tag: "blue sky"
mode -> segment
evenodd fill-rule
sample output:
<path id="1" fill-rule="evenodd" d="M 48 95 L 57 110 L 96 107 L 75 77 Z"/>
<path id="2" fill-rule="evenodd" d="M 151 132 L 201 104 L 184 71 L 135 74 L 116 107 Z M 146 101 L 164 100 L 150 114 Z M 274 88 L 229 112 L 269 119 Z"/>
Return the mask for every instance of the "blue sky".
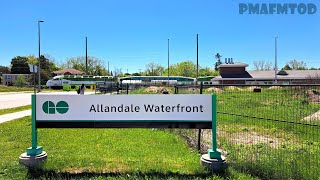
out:
<path id="1" fill-rule="evenodd" d="M 88 35 L 88 54 L 104 60 L 106 65 L 110 61 L 110 69 L 121 68 L 123 72 L 136 72 L 140 69 L 145 69 L 145 63 L 154 62 L 167 66 L 167 39 L 170 38 L 170 64 L 186 60 L 196 61 L 196 34 L 199 33 L 199 65 L 213 67 L 215 61 L 214 54 L 219 52 L 224 57 L 231 57 L 236 61 L 240 61 L 249 64 L 249 69 L 253 67 L 252 61 L 261 60 L 274 62 L 274 37 L 278 35 L 278 66 L 282 67 L 290 60 L 294 59 L 306 61 L 308 67 L 315 67 L 320 68 L 320 5 L 319 1 L 307 1 L 314 3 L 318 6 L 318 12 L 314 15 L 257 15 L 239 14 L 239 3 L 258 3 L 262 1 L 246 0 L 197 0 L 120 0 L 64 1 L 34 0 L 22 1 L 13 0 L 9 1 L 1 1 L 0 10 L 0 65 L 9 65 L 13 56 L 38 55 L 37 19 L 45 20 L 41 25 L 41 53 L 51 55 L 58 62 L 62 62 L 71 57 L 85 56 L 85 36 Z M 263 1 L 267 3 L 284 3 L 297 2 L 291 0 L 279 1 Z"/>

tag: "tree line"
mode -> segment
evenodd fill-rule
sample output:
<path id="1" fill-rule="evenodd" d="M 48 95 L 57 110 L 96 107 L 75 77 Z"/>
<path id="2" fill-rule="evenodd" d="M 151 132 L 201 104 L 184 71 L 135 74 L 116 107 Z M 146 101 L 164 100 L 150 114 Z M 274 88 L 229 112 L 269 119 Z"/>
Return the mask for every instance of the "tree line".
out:
<path id="1" fill-rule="evenodd" d="M 151 62 L 145 65 L 144 70 L 130 74 L 131 73 L 123 73 L 121 68 L 114 67 L 113 71 L 106 68 L 105 61 L 96 57 L 92 56 L 88 56 L 88 67 L 86 72 L 86 58 L 83 56 L 73 57 L 69 58 L 61 64 L 57 63 L 53 57 L 49 55 L 40 55 L 41 73 L 41 84 L 45 84 L 53 75 L 53 72 L 61 69 L 68 68 L 73 68 L 81 71 L 86 73 L 90 75 L 111 76 L 119 77 L 128 76 L 167 76 L 169 72 L 171 76 L 184 76 L 188 77 L 219 76 L 219 65 L 222 64 L 221 60 L 222 56 L 219 52 L 213 56 L 216 60 L 216 61 L 211 68 L 207 66 L 199 66 L 197 74 L 197 65 L 193 61 L 189 60 L 183 61 L 169 66 L 169 69 L 161 64 L 155 62 Z M 12 58 L 10 67 L 0 66 L 0 74 L 30 74 L 30 70 L 29 65 L 33 65 L 37 66 L 38 62 L 38 58 L 34 56 L 17 56 Z M 304 70 L 308 69 L 305 61 L 291 60 L 284 67 L 278 69 L 291 70 Z M 254 70 L 258 71 L 263 70 L 273 70 L 274 68 L 273 63 L 263 60 L 253 61 L 253 66 Z M 35 77 L 37 82 L 38 75 L 34 77 L 32 73 L 28 80 L 31 85 Z M 312 69 L 318 69 L 316 68 L 309 68 Z"/>

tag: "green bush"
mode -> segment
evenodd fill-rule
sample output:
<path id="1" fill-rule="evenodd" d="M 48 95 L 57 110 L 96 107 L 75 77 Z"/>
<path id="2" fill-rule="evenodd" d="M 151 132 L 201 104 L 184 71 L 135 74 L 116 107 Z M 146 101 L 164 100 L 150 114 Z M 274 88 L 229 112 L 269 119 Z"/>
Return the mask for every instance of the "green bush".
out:
<path id="1" fill-rule="evenodd" d="M 14 84 L 15 86 L 20 87 L 24 87 L 26 84 L 26 80 L 24 76 L 20 74 L 19 76 L 18 74 L 17 80 Z"/>

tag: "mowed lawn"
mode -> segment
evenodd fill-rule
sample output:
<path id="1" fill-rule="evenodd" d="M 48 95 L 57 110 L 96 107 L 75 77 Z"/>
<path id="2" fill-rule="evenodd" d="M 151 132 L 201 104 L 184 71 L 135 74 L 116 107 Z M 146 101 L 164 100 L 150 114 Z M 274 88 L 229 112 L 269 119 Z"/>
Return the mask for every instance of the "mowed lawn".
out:
<path id="1" fill-rule="evenodd" d="M 186 142 L 176 135 L 163 130 L 155 129 L 38 129 L 39 145 L 43 146 L 48 155 L 47 161 L 41 169 L 27 171 L 29 170 L 18 163 L 18 158 L 21 153 L 25 152 L 27 147 L 31 146 L 31 117 L 27 117 L 16 120 L 0 124 L 0 140 L 1 144 L 0 149 L 0 179 L 28 179 L 26 178 L 63 179 L 77 178 L 84 179 L 90 178 L 97 179 L 158 179 L 219 179 L 253 179 L 250 175 L 240 173 L 230 169 L 223 173 L 218 175 L 210 173 L 203 168 L 200 163 L 200 155 L 196 150 L 189 147 Z"/>

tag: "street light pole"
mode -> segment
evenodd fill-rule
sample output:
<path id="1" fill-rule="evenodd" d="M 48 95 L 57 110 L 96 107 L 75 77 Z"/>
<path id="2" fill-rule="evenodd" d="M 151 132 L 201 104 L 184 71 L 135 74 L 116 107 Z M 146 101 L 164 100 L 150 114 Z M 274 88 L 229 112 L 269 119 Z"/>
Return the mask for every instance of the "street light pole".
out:
<path id="1" fill-rule="evenodd" d="M 196 64 L 197 62 L 196 67 L 196 78 L 198 78 L 198 66 L 199 68 L 198 63 L 198 35 L 197 33 L 196 40 L 196 62 L 197 60 Z"/>
<path id="2" fill-rule="evenodd" d="M 86 69 L 86 73 L 88 76 L 88 59 L 87 46 L 87 35 L 86 38 L 86 66 L 85 64 Z"/>
<path id="3" fill-rule="evenodd" d="M 38 53 L 39 51 L 38 58 L 38 93 L 41 92 L 41 80 L 40 73 L 41 69 L 40 62 L 40 58 L 41 54 L 40 49 L 40 23 L 45 21 L 41 20 L 38 20 Z"/>
<path id="4" fill-rule="evenodd" d="M 275 84 L 277 84 L 277 40 L 278 36 L 276 36 L 275 39 Z"/>
<path id="5" fill-rule="evenodd" d="M 169 61 L 169 38 L 168 41 L 168 87 L 169 85 L 169 81 L 170 83 L 169 78 L 170 74 Z"/>

